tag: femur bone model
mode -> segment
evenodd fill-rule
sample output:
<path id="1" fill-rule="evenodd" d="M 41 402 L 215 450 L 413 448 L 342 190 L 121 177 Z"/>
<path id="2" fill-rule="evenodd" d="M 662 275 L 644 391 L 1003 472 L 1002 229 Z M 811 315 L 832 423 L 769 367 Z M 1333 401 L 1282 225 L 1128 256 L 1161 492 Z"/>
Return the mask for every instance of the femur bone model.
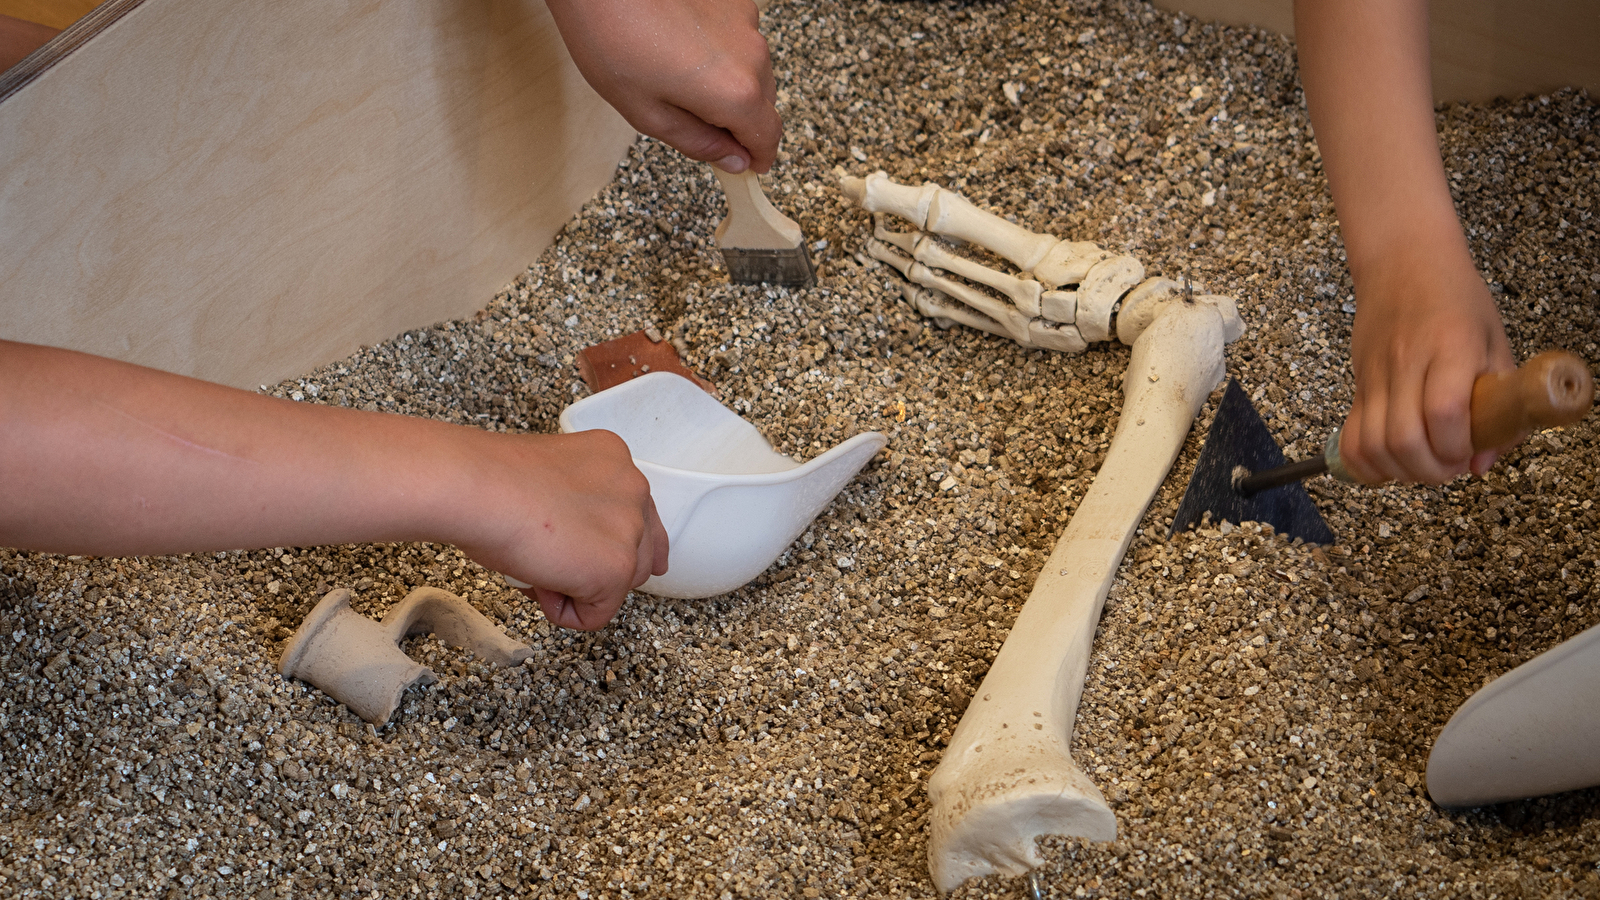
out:
<path id="1" fill-rule="evenodd" d="M 907 298 L 926 314 L 1005 335 L 1029 347 L 1079 352 L 1092 340 L 1116 338 L 1133 347 L 1124 379 L 1124 406 L 1104 462 L 1042 570 L 1019 616 L 950 740 L 940 764 L 930 778 L 930 871 L 937 888 L 947 892 L 969 878 L 997 872 L 1019 875 L 1043 863 L 1035 839 L 1051 833 L 1106 841 L 1116 838 L 1116 819 L 1097 787 L 1069 755 L 1076 713 L 1104 600 L 1147 507 L 1181 449 L 1197 413 L 1224 374 L 1223 346 L 1244 332 L 1234 300 L 1219 295 L 1196 296 L 1164 278 L 1142 281 L 1143 267 L 1130 257 L 1110 254 L 1096 245 L 1033 233 L 973 206 L 958 195 L 931 184 L 918 188 L 899 185 L 880 174 L 842 180 L 845 193 L 869 212 L 896 214 L 918 226 L 917 233 L 889 233 L 879 217 L 870 251 L 908 276 Z M 934 233 L 968 240 L 1012 261 L 1024 274 L 1008 275 L 959 256 L 937 243 Z"/>
<path id="2" fill-rule="evenodd" d="M 1091 342 L 1117 339 L 1130 346 L 1153 319 L 1158 305 L 1196 291 L 1164 278 L 1145 278 L 1145 267 L 1131 255 L 1111 253 L 1094 242 L 1062 240 L 1051 235 L 1033 232 L 977 207 L 959 194 L 932 183 L 915 186 L 898 184 L 881 171 L 863 178 L 848 175 L 839 182 L 849 200 L 874 215 L 874 239 L 868 242 L 868 254 L 896 268 L 912 283 L 902 287 L 907 301 L 942 327 L 957 323 L 1010 338 L 1027 347 L 1079 353 Z M 1010 261 L 1021 271 L 1013 276 L 960 255 L 940 240 L 940 236 L 974 244 Z M 1242 335 L 1243 328 L 1234 299 L 1216 294 L 1193 298 L 1223 312 L 1228 342 Z M 903 232 L 889 230 L 884 214 L 893 214 L 911 223 L 918 230 Z"/>

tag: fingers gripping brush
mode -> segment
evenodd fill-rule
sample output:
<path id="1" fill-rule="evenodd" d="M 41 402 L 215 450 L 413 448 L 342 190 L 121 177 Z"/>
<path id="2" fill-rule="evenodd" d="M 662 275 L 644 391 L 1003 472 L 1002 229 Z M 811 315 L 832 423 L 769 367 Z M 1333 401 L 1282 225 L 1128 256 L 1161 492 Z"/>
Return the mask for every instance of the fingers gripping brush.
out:
<path id="1" fill-rule="evenodd" d="M 717 247 L 721 250 L 731 282 L 741 284 L 767 284 L 800 287 L 814 285 L 815 278 L 800 226 L 775 208 L 762 190 L 758 176 L 751 172 L 735 174 L 711 166 L 723 188 L 728 204 L 728 214 L 716 229 L 714 237 Z"/>
<path id="2" fill-rule="evenodd" d="M 1332 434 L 1321 456 L 1289 463 L 1247 397 L 1236 381 L 1230 383 L 1211 426 L 1192 479 L 1172 522 L 1171 535 L 1188 528 L 1208 513 L 1214 521 L 1257 521 L 1272 525 L 1279 532 L 1317 544 L 1333 543 L 1333 536 L 1300 481 L 1327 472 L 1346 482 L 1356 481 L 1339 457 L 1339 431 Z M 1471 436 L 1475 452 L 1504 446 L 1535 429 L 1565 426 L 1581 419 L 1593 405 L 1593 379 L 1584 360 L 1567 351 L 1546 351 L 1514 371 L 1482 374 L 1474 384 L 1471 405 Z"/>

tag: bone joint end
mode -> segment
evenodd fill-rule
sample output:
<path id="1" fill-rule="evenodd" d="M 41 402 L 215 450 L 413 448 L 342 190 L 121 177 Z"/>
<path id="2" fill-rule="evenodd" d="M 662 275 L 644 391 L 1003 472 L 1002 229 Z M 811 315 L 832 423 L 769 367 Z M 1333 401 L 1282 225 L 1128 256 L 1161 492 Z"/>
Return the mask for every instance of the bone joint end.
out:
<path id="1" fill-rule="evenodd" d="M 992 785 L 993 793 L 960 792 L 960 796 L 942 796 L 936 801 L 931 820 L 930 871 L 937 888 L 943 893 L 952 890 L 968 879 L 996 873 L 1019 876 L 1045 863 L 1036 846 L 1036 838 L 1047 835 L 1064 835 L 1099 841 L 1116 840 L 1116 818 L 1097 788 L 1074 766 L 1052 768 L 1021 773 L 1013 786 Z"/>
<path id="2" fill-rule="evenodd" d="M 866 191 L 865 179 L 858 176 L 843 176 L 839 182 L 840 190 L 854 206 L 861 206 L 865 197 Z"/>

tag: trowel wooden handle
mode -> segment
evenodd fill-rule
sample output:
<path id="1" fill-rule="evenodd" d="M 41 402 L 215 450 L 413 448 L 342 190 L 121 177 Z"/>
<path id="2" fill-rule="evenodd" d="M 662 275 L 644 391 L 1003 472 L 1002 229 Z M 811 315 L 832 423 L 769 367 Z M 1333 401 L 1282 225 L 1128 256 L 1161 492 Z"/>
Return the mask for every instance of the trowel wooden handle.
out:
<path id="1" fill-rule="evenodd" d="M 1499 448 L 1518 439 L 1532 430 L 1564 426 L 1576 422 L 1587 414 L 1593 404 L 1594 388 L 1590 370 L 1581 358 L 1568 351 L 1552 350 L 1538 355 L 1517 370 L 1483 374 L 1475 381 L 1471 403 L 1472 444 L 1477 451 Z"/>

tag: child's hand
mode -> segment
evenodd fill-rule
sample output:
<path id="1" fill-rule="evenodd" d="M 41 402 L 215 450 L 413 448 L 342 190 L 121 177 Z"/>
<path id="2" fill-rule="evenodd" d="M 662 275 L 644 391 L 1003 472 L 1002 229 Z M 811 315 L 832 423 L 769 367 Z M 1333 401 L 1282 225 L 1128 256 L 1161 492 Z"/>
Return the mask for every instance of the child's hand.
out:
<path id="1" fill-rule="evenodd" d="M 1395 250 L 1357 282 L 1357 313 L 1350 347 L 1356 382 L 1355 397 L 1340 439 L 1340 455 L 1356 477 L 1369 484 L 1390 481 L 1441 484 L 1469 470 L 1481 476 L 1493 463 L 1500 447 L 1473 454 L 1470 433 L 1470 402 L 1473 383 L 1481 373 L 1515 368 L 1499 312 L 1487 288 L 1466 254 L 1452 251 L 1453 241 L 1442 248 L 1417 247 Z"/>
<path id="2" fill-rule="evenodd" d="M 480 564 L 530 584 L 546 615 L 563 628 L 596 629 L 610 621 L 631 589 L 667 569 L 668 541 L 644 478 L 620 437 L 604 431 L 549 435 L 506 435 L 424 419 L 281 400 L 72 351 L 0 341 L 0 546 L 66 553 L 115 556 L 184 553 L 235 548 L 424 540 L 455 544 Z"/>
<path id="3" fill-rule="evenodd" d="M 725 170 L 766 172 L 774 162 L 783 126 L 775 107 L 776 91 L 767 45 L 758 30 L 758 10 L 752 0 L 546 0 L 574 61 L 590 85 L 639 131 L 663 141 L 693 159 L 716 163 Z"/>
<path id="4" fill-rule="evenodd" d="M 460 543 L 468 555 L 485 566 L 535 586 L 523 592 L 536 600 L 547 618 L 557 626 L 582 630 L 600 629 L 613 618 L 631 589 L 667 570 L 668 539 L 649 493 L 649 483 L 634 465 L 624 442 L 608 431 L 517 438 L 501 450 L 506 467 L 488 479 L 496 499 L 483 512 L 480 529 L 494 542 L 489 546 Z"/>
<path id="5" fill-rule="evenodd" d="M 1344 462 L 1360 480 L 1442 483 L 1466 471 L 1485 472 L 1496 456 L 1493 450 L 1473 455 L 1470 437 L 1470 401 L 1474 380 L 1482 373 L 1515 367 L 1498 312 L 1472 261 L 1442 164 L 1435 129 L 1429 62 L 1427 0 L 1295 0 L 1295 22 L 1301 75 L 1357 292 L 1357 309 L 1351 351 L 1357 390 L 1338 446 Z"/>

